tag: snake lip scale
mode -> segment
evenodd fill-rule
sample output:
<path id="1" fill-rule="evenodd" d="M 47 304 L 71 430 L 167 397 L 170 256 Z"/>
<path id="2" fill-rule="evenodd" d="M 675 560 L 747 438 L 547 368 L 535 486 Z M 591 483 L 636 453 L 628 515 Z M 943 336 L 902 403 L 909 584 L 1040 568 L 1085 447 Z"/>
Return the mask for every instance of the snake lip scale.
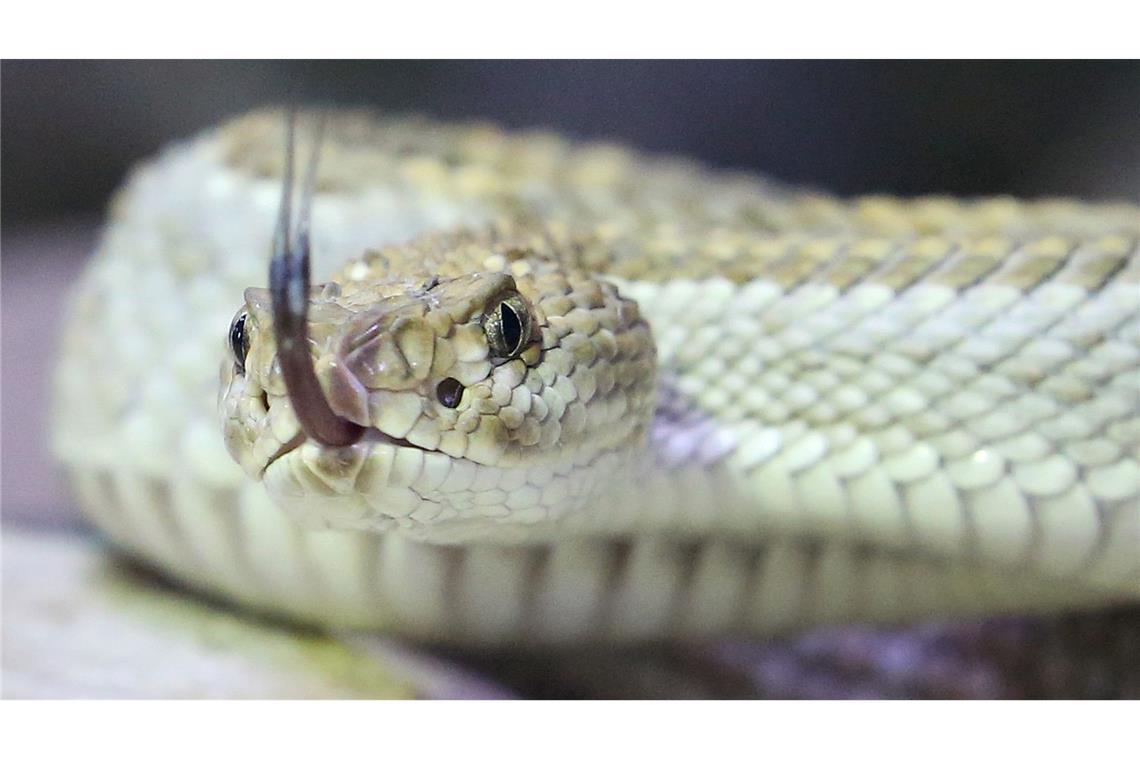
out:
<path id="1" fill-rule="evenodd" d="M 313 260 L 318 287 L 294 289 L 305 316 L 310 383 L 355 442 L 330 446 L 305 433 L 281 367 L 279 325 L 265 277 L 289 168 L 281 113 L 264 110 L 175 144 L 134 171 L 114 201 L 103 236 L 70 301 L 56 379 L 53 443 L 87 516 L 118 546 L 180 581 L 248 606 L 324 626 L 381 629 L 420 639 L 466 644 L 618 642 L 765 635 L 812 626 L 1098 607 L 1140 599 L 1140 210 L 1135 203 L 1087 203 L 1070 199 L 838 197 L 606 144 L 572 142 L 556 135 L 354 112 L 330 114 L 317 169 L 310 163 Z M 298 147 L 314 150 L 308 133 L 298 129 Z"/>

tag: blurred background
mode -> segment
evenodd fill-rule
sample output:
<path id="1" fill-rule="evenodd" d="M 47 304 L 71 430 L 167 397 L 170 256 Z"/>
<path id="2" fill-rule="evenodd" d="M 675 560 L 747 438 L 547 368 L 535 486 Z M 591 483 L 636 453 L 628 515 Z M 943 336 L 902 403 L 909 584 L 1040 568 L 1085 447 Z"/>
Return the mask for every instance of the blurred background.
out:
<path id="1" fill-rule="evenodd" d="M 92 247 L 106 203 L 131 166 L 165 144 L 253 107 L 290 99 L 371 106 L 450 119 L 485 118 L 510 127 L 547 127 L 578 137 L 620 141 L 651 152 L 682 153 L 721 167 L 762 171 L 781 179 L 840 193 L 1068 195 L 1092 199 L 1140 200 L 1140 64 L 1134 62 L 990 62 L 478 61 L 327 62 L 297 61 L 5 61 L 0 65 L 2 205 L 2 515 L 5 527 L 84 537 L 85 530 L 47 453 L 47 408 L 50 374 L 65 291 Z M 536 682 L 534 664 L 516 667 L 516 679 L 530 679 L 522 692 L 565 696 L 574 672 L 620 668 L 630 683 L 671 671 L 658 660 L 633 672 L 624 658 L 573 665 Z M 875 655 L 917 645 L 906 632 L 893 646 L 873 639 L 866 650 Z M 735 656 L 802 660 L 779 650 Z M 723 686 L 724 657 L 720 655 L 712 683 Z M 983 679 L 978 696 L 1002 685 Z M 802 646 L 835 653 L 809 638 Z M 503 662 L 479 665 L 503 675 Z M 696 668 L 700 678 L 710 677 L 706 663 Z"/>
<path id="2" fill-rule="evenodd" d="M 1140 66 L 1130 62 L 811 62 L 562 61 L 540 62 L 176 62 L 11 62 L 3 62 L 3 120 L 4 224 L 99 211 L 129 165 L 165 143 L 259 104 L 280 102 L 293 92 L 303 99 L 424 112 L 446 118 L 487 118 L 513 127 L 549 127 L 577 136 L 619 140 L 653 151 L 682 152 L 718 165 L 761 170 L 790 181 L 813 184 L 841 193 L 863 192 L 1111 196 L 1137 197 L 1140 156 Z"/>

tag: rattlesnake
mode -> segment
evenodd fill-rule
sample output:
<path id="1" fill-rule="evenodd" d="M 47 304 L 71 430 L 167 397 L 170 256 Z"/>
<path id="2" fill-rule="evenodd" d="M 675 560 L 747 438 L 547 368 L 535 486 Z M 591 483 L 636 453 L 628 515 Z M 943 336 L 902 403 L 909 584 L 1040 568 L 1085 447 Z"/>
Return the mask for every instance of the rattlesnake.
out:
<path id="1" fill-rule="evenodd" d="M 419 638 L 475 643 L 672 639 L 759 634 L 828 622 L 879 621 L 1099 606 L 1140 596 L 1140 207 L 1064 200 L 840 198 L 608 145 L 575 143 L 554 135 L 344 111 L 329 118 L 312 202 L 314 259 L 319 280 L 309 302 L 313 360 L 330 407 L 364 437 L 346 446 L 327 446 L 300 432 L 279 368 L 266 275 L 286 164 L 281 113 L 252 114 L 173 146 L 135 171 L 113 202 L 109 221 L 71 301 L 56 383 L 55 447 L 90 518 L 119 546 L 193 586 L 263 610 L 328 626 L 376 627 Z"/>

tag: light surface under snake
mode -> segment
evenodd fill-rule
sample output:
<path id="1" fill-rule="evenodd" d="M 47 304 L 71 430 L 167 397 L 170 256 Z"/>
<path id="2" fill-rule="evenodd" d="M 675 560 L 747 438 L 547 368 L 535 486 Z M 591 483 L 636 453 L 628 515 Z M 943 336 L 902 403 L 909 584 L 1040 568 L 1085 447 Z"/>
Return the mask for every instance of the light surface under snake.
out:
<path id="1" fill-rule="evenodd" d="M 513 362 L 481 372 L 489 392 L 459 407 L 451 433 L 477 402 L 485 405 L 469 439 L 438 434 L 436 402 L 361 405 L 361 419 L 416 446 L 391 446 L 369 439 L 336 473 L 311 441 L 277 459 L 258 483 L 228 457 L 218 417 L 218 367 L 234 383 L 223 337 L 247 287 L 263 285 L 281 182 L 281 116 L 257 113 L 170 149 L 135 173 L 113 204 L 111 219 L 72 304 L 57 380 L 56 446 L 88 514 L 114 542 L 192 585 L 262 608 L 329 625 L 376 626 L 427 638 L 465 642 L 622 640 L 764 633 L 828 622 L 892 620 L 1096 606 L 1140 597 L 1140 212 L 1136 205 L 1044 201 L 863 198 L 847 201 L 600 145 L 579 145 L 548 134 L 511 134 L 486 126 L 338 114 L 324 145 L 313 220 L 317 280 L 343 263 L 340 299 L 406 266 L 451 277 L 512 275 L 541 314 L 542 344 Z M 297 430 L 290 414 L 262 413 L 246 466 L 254 475 Z M 451 374 L 483 360 L 449 327 L 424 365 L 446 361 Z M 621 336 L 643 318 L 652 330 L 648 354 Z M 221 403 L 227 426 L 250 421 L 231 391 Z M 260 376 L 272 398 L 271 346 L 265 343 Z M 490 428 L 509 455 L 472 442 Z M 343 315 L 331 306 L 314 308 L 315 326 Z M 657 377 L 640 394 L 656 350 Z"/>

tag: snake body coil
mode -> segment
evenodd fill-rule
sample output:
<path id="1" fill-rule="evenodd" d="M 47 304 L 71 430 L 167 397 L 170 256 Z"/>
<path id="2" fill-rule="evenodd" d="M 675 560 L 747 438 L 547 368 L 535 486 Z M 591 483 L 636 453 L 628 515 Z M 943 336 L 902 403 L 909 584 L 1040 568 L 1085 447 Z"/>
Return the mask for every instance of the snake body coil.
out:
<path id="1" fill-rule="evenodd" d="M 321 387 L 333 412 L 365 430 L 359 442 L 325 446 L 303 435 L 280 372 L 265 271 L 282 179 L 280 116 L 250 115 L 177 147 L 136 171 L 114 203 L 110 222 L 72 303 L 58 374 L 55 441 L 87 513 L 115 543 L 190 584 L 268 610 L 328 625 L 381 627 L 424 638 L 476 642 L 677 638 L 760 633 L 820 623 L 1094 606 L 1140 597 L 1140 213 L 1135 205 L 1045 201 L 862 198 L 848 201 L 543 134 L 338 113 L 328 126 L 313 209 L 314 263 L 332 278 L 309 294 L 310 349 Z"/>

